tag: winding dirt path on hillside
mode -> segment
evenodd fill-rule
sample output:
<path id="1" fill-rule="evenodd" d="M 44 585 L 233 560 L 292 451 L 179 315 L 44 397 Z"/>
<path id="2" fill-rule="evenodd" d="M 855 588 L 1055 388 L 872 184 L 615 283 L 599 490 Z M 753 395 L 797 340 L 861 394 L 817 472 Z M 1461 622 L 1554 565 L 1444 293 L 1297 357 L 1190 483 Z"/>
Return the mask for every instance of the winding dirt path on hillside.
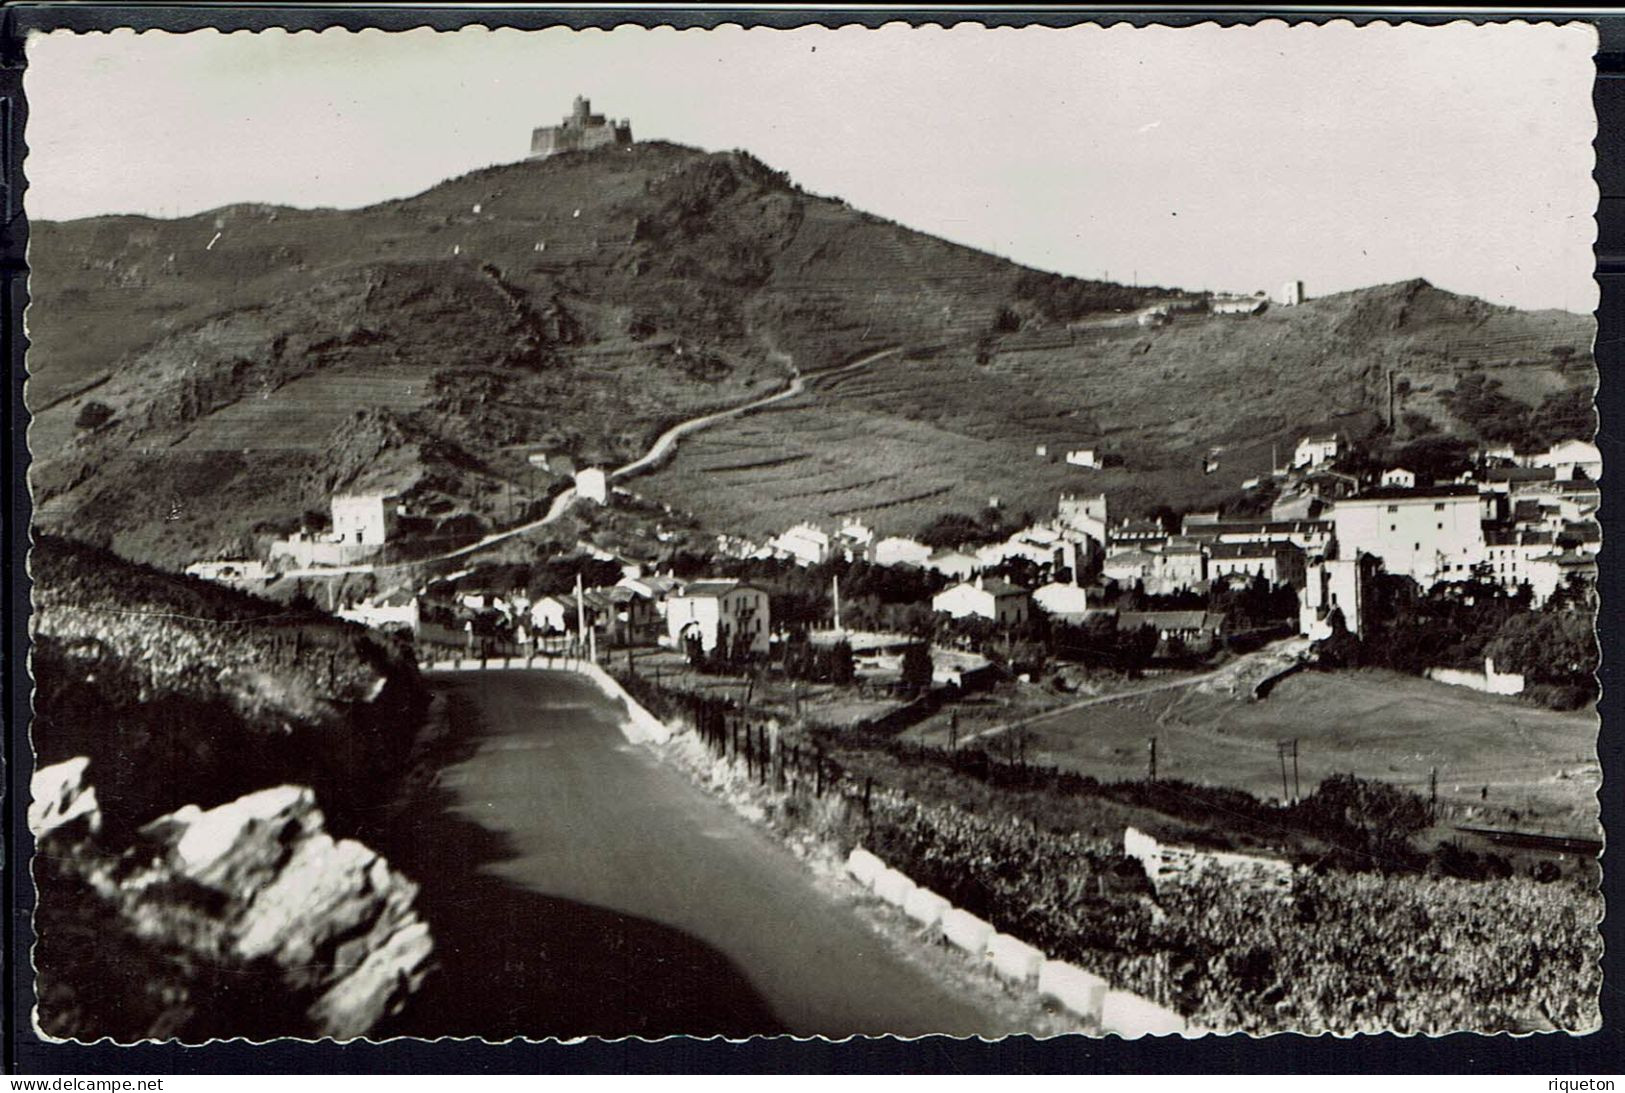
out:
<path id="1" fill-rule="evenodd" d="M 807 389 L 807 377 L 793 369 L 791 381 L 782 390 L 734 407 L 697 416 L 676 424 L 660 434 L 642 456 L 608 473 L 605 477 L 612 483 L 633 477 L 657 466 L 673 451 L 682 437 L 801 395 Z M 576 488 L 571 487 L 557 495 L 545 514 L 538 519 L 488 535 L 471 544 L 425 558 L 410 561 L 376 565 L 361 565 L 292 571 L 284 575 L 306 577 L 388 572 L 466 557 L 512 538 L 540 529 L 558 520 L 567 512 L 577 499 Z M 814 373 L 814 378 L 828 378 L 860 370 L 901 351 L 901 346 L 892 346 L 870 353 L 837 368 Z"/>

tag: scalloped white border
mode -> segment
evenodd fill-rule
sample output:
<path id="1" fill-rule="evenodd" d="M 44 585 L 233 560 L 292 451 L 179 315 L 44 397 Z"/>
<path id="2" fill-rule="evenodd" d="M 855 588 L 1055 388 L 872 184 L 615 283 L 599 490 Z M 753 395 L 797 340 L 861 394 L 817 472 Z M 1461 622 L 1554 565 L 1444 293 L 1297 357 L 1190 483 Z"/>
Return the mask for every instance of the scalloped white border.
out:
<path id="1" fill-rule="evenodd" d="M 565 32 L 579 34 L 604 33 L 635 28 L 651 32 L 702 33 L 720 29 L 783 33 L 811 30 L 894 30 L 903 28 L 946 32 L 967 27 L 993 32 L 1046 31 L 1059 33 L 1088 31 L 1174 33 L 1197 30 L 1238 32 L 1265 26 L 1284 26 L 1296 32 L 1327 26 L 1356 28 L 1376 27 L 1422 31 L 1446 27 L 1503 26 L 1568 28 L 1582 26 L 1591 31 L 1592 47 L 1587 59 L 1595 58 L 1600 38 L 1596 26 L 1584 17 L 1596 13 L 1590 8 L 1556 8 L 1540 13 L 1545 18 L 1506 18 L 1504 9 L 1483 8 L 1439 9 L 1410 8 L 1392 9 L 1405 14 L 1439 18 L 1440 22 L 1420 22 L 1402 17 L 1393 20 L 1376 11 L 1369 18 L 1363 13 L 1308 8 L 1285 15 L 1261 12 L 1227 13 L 1187 24 L 1171 25 L 1153 20 L 1188 14 L 1179 10 L 1153 9 L 1131 12 L 1148 20 L 1137 24 L 1119 9 L 1097 14 L 1084 9 L 1066 8 L 1016 10 L 1029 18 L 1054 17 L 1080 20 L 1063 26 L 1034 22 L 1019 25 L 1001 24 L 991 27 L 974 17 L 949 21 L 936 15 L 945 9 L 932 7 L 930 16 L 917 20 L 905 18 L 912 9 L 896 5 L 856 8 L 849 13 L 875 16 L 894 12 L 900 17 L 872 25 L 853 18 L 842 19 L 843 9 L 789 4 L 751 6 L 719 5 L 685 11 L 661 4 L 633 3 L 618 5 L 613 13 L 587 7 L 553 6 L 551 10 L 575 10 L 599 17 L 628 10 L 656 14 L 666 12 L 701 18 L 714 11 L 834 17 L 829 21 L 812 17 L 794 27 L 771 26 L 728 19 L 708 26 L 675 27 L 623 18 L 607 26 L 522 28 L 479 21 L 502 13 L 469 8 L 469 21 L 456 28 L 443 28 L 424 23 L 396 29 L 365 27 L 353 30 L 340 26 L 290 28 L 273 22 L 264 28 L 221 30 L 209 26 L 180 32 L 156 28 L 119 27 L 111 30 L 56 29 L 49 32 L 30 30 L 25 48 L 50 35 L 99 36 L 107 37 L 185 34 L 239 35 L 268 33 L 341 35 L 398 34 L 456 34 L 481 29 L 487 32 L 530 35 Z M 29 1015 L 32 1029 L 43 1043 L 131 1047 L 152 1044 L 205 1048 L 215 1044 L 245 1043 L 255 1046 L 284 1042 L 337 1045 L 361 1042 L 376 1046 L 402 1042 L 423 1043 L 478 1043 L 495 1046 L 513 1043 L 572 1045 L 588 1042 L 621 1043 L 629 1041 L 656 1044 L 672 1040 L 719 1041 L 740 1044 L 762 1041 L 845 1043 L 855 1040 L 896 1040 L 910 1043 L 939 1038 L 991 1043 L 1021 1037 L 1041 1042 L 1068 1036 L 1095 1041 L 1124 1038 L 1113 1032 L 1094 1037 L 1084 1033 L 1063 1033 L 1047 1036 L 1024 1034 L 993 1038 L 978 1036 L 955 1037 L 944 1034 L 878 1037 L 853 1035 L 838 1039 L 822 1035 L 755 1035 L 743 1038 L 673 1034 L 656 1038 L 637 1036 L 610 1038 L 594 1036 L 532 1038 L 516 1036 L 498 1041 L 482 1037 L 443 1036 L 431 1039 L 401 1035 L 382 1040 L 365 1037 L 342 1041 L 329 1037 L 311 1039 L 287 1036 L 255 1041 L 244 1037 L 215 1038 L 193 1043 L 173 1038 L 119 1042 L 108 1036 L 89 1041 L 51 1036 L 40 1027 L 37 996 Z M 1435 1033 L 1301 1031 L 1281 1028 L 1267 1033 L 1221 1032 L 1186 1033 L 1183 1039 L 1227 1039 L 1240 1035 L 1259 1041 L 1281 1036 L 1296 1036 L 1308 1039 L 1392 1036 L 1407 1039 L 1423 1036 L 1432 1039 L 1462 1033 L 1483 1037 L 1525 1038 L 1540 1035 L 1582 1036 L 1588 1033 L 1546 1030 L 1517 1033 L 1503 1030 L 1491 1033 L 1472 1029 Z M 1595 210 L 1601 197 L 1593 173 L 1588 173 L 1586 180 L 1593 206 L 1591 246 L 1596 243 L 1598 232 Z M 1590 115 L 1590 145 L 1594 173 L 1597 120 L 1594 108 Z M 1606 907 L 1596 923 L 1606 952 Z M 29 965 L 38 980 L 35 959 L 37 935 L 29 953 Z M 273 21 L 279 9 L 257 9 L 256 14 Z M 380 15 L 397 15 L 411 8 L 373 9 Z M 955 5 L 947 7 L 948 12 L 987 10 Z M 33 755 L 31 691 L 28 742 Z M 1604 725 L 1598 710 L 1598 752 Z M 23 315 L 24 331 L 33 302 L 31 297 Z M 23 205 L 26 211 L 26 163 L 24 159 Z M 32 681 L 32 649 L 30 645 L 27 667 Z M 31 557 L 33 520 L 27 530 Z M 25 71 L 23 86 L 27 94 L 30 68 Z M 347 14 L 341 10 L 332 11 L 334 18 Z M 1605 780 L 1598 788 L 1600 818 L 1600 797 Z M 1597 331 L 1593 325 L 1593 352 Z M 1601 373 L 1599 365 L 1597 383 L 1600 389 Z M 32 874 L 32 854 L 28 866 Z"/>

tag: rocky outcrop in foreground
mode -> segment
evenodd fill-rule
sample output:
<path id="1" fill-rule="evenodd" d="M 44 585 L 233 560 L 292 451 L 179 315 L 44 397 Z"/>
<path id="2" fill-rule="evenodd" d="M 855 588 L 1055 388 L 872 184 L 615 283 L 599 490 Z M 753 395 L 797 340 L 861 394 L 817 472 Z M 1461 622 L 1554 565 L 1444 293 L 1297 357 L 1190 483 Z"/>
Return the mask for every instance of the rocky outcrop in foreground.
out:
<path id="1" fill-rule="evenodd" d="M 429 971 L 433 940 L 413 906 L 418 888 L 358 840 L 332 838 L 310 789 L 289 784 L 254 792 L 208 811 L 191 804 L 141 826 L 129 846 L 106 846 L 88 761 L 81 757 L 43 769 L 35 775 L 29 821 L 36 837 L 38 1024 L 46 1035 L 90 1041 L 109 1035 L 118 1042 L 175 1038 L 192 1044 L 216 1037 L 360 1038 L 404 1005 Z"/>

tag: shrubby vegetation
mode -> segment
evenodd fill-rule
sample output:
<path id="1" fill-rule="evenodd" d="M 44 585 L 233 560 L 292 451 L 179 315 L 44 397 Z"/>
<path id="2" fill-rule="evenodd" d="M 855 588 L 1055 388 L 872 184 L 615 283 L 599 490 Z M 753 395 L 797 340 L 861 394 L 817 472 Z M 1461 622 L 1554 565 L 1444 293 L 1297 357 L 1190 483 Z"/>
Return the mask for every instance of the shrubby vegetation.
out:
<path id="1" fill-rule="evenodd" d="M 1160 299 L 1175 295 L 1168 289 L 1131 287 L 1107 282 L 1090 281 L 1026 269 L 1018 276 L 1013 291 L 1016 298 L 1027 303 L 1048 321 L 1064 323 L 1101 312 L 1136 310 Z"/>
<path id="2" fill-rule="evenodd" d="M 1454 391 L 1444 393 L 1443 400 L 1453 414 L 1486 439 L 1511 443 L 1522 449 L 1541 449 L 1563 439 L 1591 437 L 1597 427 L 1590 388 L 1576 387 L 1549 395 L 1535 408 L 1504 394 L 1501 381 L 1479 371 L 1461 376 Z"/>
<path id="3" fill-rule="evenodd" d="M 1557 709 L 1575 709 L 1594 701 L 1597 695 L 1596 670 L 1598 659 L 1592 610 L 1582 589 L 1560 589 L 1539 611 L 1531 610 L 1528 585 L 1511 592 L 1487 580 L 1438 585 L 1426 594 L 1408 577 L 1379 573 L 1367 593 L 1365 635 L 1357 640 L 1343 628 L 1321 648 L 1321 663 L 1327 667 L 1350 666 L 1380 667 L 1420 675 L 1430 667 L 1481 668 L 1486 656 L 1493 657 L 1498 670 L 1524 674 L 1527 694 Z"/>

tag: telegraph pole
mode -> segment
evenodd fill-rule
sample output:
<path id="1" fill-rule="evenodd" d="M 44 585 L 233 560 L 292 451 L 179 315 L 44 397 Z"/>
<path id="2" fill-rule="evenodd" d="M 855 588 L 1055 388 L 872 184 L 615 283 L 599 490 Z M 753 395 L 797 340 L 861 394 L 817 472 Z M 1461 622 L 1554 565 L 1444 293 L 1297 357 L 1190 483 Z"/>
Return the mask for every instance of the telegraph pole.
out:
<path id="1" fill-rule="evenodd" d="M 1148 747 L 1148 780 L 1154 782 L 1157 780 L 1157 737 L 1153 736 L 1149 738 Z"/>
<path id="2" fill-rule="evenodd" d="M 1438 781 L 1438 773 L 1436 765 L 1430 770 L 1429 787 L 1429 813 L 1430 819 L 1436 819 L 1437 811 Z"/>
<path id="3" fill-rule="evenodd" d="M 1301 788 L 1301 783 L 1299 779 L 1298 752 L 1298 738 L 1293 738 L 1292 743 L 1293 776 L 1294 796 L 1295 801 L 1302 799 Z"/>
<path id="4" fill-rule="evenodd" d="M 577 638 L 578 649 L 584 644 L 586 633 L 586 623 L 583 582 L 581 572 L 576 573 L 575 591 L 577 610 L 577 620 L 578 626 L 576 638 Z"/>
<path id="5" fill-rule="evenodd" d="M 1277 747 L 1278 757 L 1280 762 L 1283 791 L 1282 798 L 1283 805 L 1289 803 L 1290 791 L 1287 778 L 1286 763 L 1286 757 L 1288 749 L 1288 741 L 1278 741 Z"/>
<path id="6" fill-rule="evenodd" d="M 833 576 L 832 582 L 833 616 L 834 629 L 838 633 L 842 632 L 839 581 L 838 576 Z"/>

